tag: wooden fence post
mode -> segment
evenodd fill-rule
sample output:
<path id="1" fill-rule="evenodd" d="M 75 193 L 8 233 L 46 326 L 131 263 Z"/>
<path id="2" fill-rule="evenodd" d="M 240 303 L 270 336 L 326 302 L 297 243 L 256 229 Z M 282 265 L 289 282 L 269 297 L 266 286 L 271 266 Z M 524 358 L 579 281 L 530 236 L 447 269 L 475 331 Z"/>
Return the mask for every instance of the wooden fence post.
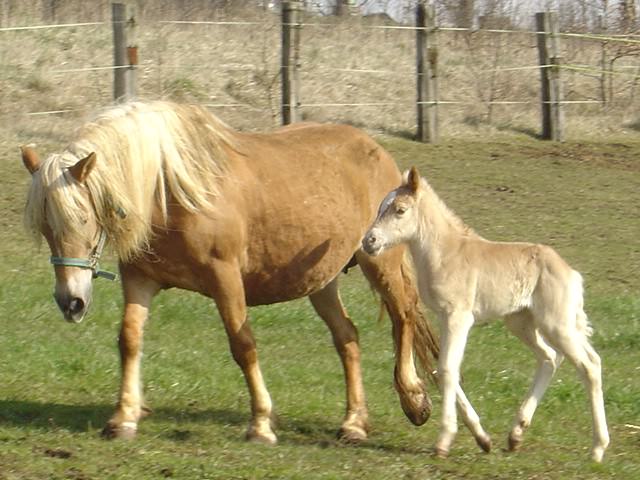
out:
<path id="1" fill-rule="evenodd" d="M 416 67 L 417 73 L 417 140 L 422 142 L 435 143 L 438 138 L 438 85 L 437 81 L 438 75 L 437 69 L 438 55 L 437 37 L 435 31 L 435 11 L 433 6 L 425 6 L 424 1 L 419 1 L 416 8 L 416 41 L 417 63 Z"/>
<path id="2" fill-rule="evenodd" d="M 559 53 L 559 35 L 558 17 L 556 12 L 540 12 L 535 14 L 536 22 L 541 79 L 542 138 L 557 141 L 564 141 L 564 124 L 563 95 L 560 74 L 560 67 L 562 63 L 562 59 Z"/>
<path id="3" fill-rule="evenodd" d="M 112 20 L 114 44 L 114 99 L 118 102 L 130 100 L 134 98 L 136 93 L 136 71 L 138 63 L 138 54 L 136 46 L 131 45 L 135 32 L 135 18 L 132 10 L 128 10 L 126 5 L 121 3 L 112 3 Z"/>
<path id="4" fill-rule="evenodd" d="M 300 34 L 300 17 L 301 7 L 299 1 L 282 1 L 282 53 L 281 68 L 282 90 L 282 124 L 286 125 L 300 120 L 299 109 L 299 88 Z"/>

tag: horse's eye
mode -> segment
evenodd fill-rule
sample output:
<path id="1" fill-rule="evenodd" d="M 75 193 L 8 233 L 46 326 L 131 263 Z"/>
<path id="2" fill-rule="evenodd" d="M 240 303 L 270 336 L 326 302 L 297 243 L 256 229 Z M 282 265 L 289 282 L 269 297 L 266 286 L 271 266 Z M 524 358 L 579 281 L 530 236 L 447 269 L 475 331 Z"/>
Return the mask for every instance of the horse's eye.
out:
<path id="1" fill-rule="evenodd" d="M 396 210 L 396 214 L 399 215 L 404 215 L 406 211 L 406 208 L 404 207 L 397 207 Z"/>

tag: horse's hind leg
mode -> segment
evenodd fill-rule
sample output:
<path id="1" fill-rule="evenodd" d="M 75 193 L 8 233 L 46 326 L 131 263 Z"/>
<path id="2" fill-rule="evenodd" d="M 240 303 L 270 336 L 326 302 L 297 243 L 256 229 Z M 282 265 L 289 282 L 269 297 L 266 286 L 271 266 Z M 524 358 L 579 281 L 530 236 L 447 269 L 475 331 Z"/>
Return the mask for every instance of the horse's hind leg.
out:
<path id="1" fill-rule="evenodd" d="M 531 423 L 535 411 L 551 381 L 552 377 L 562 361 L 563 357 L 546 342 L 536 327 L 529 311 L 523 311 L 505 318 L 505 323 L 509 330 L 533 351 L 537 361 L 537 367 L 533 382 L 515 417 L 509 437 L 508 444 L 511 451 L 517 450 L 521 445 L 524 433 Z"/>
<path id="2" fill-rule="evenodd" d="M 360 351 L 357 330 L 347 315 L 339 296 L 337 279 L 335 279 L 322 290 L 309 295 L 310 300 L 315 310 L 330 329 L 335 347 L 341 359 L 345 373 L 347 404 L 346 415 L 338 435 L 342 439 L 348 442 L 357 442 L 367 438 L 368 424 L 368 416 L 362 379 L 360 359 Z"/>
<path id="3" fill-rule="evenodd" d="M 400 403 L 405 414 L 414 425 L 423 425 L 430 416 L 432 404 L 423 382 L 417 374 L 413 356 L 414 336 L 416 329 L 416 323 L 423 320 L 419 311 L 417 290 L 403 269 L 404 250 L 400 248 L 394 248 L 377 257 L 371 257 L 362 252 L 356 254 L 357 260 L 364 274 L 375 289 L 382 297 L 391 318 L 395 347 L 396 365 L 394 373 L 395 387 L 399 395 Z M 425 344 L 424 351 L 428 348 Z"/>

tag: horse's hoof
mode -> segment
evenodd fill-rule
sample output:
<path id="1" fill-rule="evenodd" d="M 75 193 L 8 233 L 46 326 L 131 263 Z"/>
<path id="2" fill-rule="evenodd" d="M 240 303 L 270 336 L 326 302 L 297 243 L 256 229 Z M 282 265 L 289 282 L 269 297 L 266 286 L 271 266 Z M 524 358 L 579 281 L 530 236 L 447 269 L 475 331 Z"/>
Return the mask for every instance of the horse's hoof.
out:
<path id="1" fill-rule="evenodd" d="M 257 443 L 267 445 L 277 445 L 277 439 L 276 435 L 272 432 L 259 433 L 253 429 L 250 429 L 246 435 L 246 440 L 253 443 Z"/>
<path id="2" fill-rule="evenodd" d="M 248 442 L 272 446 L 277 445 L 277 438 L 274 434 L 268 435 L 251 435 L 247 434 L 246 438 Z"/>
<path id="3" fill-rule="evenodd" d="M 137 425 L 133 422 L 123 422 L 122 424 L 108 423 L 103 429 L 101 433 L 102 437 L 109 440 L 116 439 L 131 440 L 136 436 L 137 430 Z"/>
<path id="4" fill-rule="evenodd" d="M 476 442 L 481 449 L 486 453 L 488 453 L 491 451 L 492 445 L 491 439 L 489 435 L 486 435 L 482 437 L 476 438 Z"/>
<path id="5" fill-rule="evenodd" d="M 342 443 L 349 444 L 359 444 L 368 439 L 367 431 L 359 427 L 351 426 L 349 427 L 343 427 L 338 431 L 337 436 L 338 440 Z"/>
<path id="6" fill-rule="evenodd" d="M 432 409 L 432 402 L 428 394 L 425 392 L 418 395 L 412 395 L 412 401 L 408 401 L 400 397 L 402 409 L 408 419 L 416 426 L 420 426 L 427 422 L 430 417 Z M 420 397 L 417 401 L 413 401 L 416 397 Z"/>

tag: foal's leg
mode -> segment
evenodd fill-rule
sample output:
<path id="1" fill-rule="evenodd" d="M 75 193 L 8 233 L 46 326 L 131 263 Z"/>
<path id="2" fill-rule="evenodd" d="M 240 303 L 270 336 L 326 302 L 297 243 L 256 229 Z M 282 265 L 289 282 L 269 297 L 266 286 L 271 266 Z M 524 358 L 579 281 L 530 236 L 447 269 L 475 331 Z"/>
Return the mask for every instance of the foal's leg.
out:
<path id="1" fill-rule="evenodd" d="M 416 316 L 420 314 L 418 304 L 418 295 L 416 289 L 403 276 L 402 268 L 404 251 L 402 248 L 394 248 L 377 257 L 372 257 L 361 252 L 356 253 L 357 260 L 364 274 L 372 285 L 383 298 L 392 321 L 393 334 L 395 346 L 396 365 L 394 373 L 395 387 L 399 395 L 400 403 L 405 414 L 414 425 L 423 425 L 430 416 L 432 404 L 423 382 L 416 372 L 413 354 L 414 333 Z"/>
<path id="2" fill-rule="evenodd" d="M 251 401 L 252 418 L 246 434 L 247 439 L 272 444 L 276 443 L 277 439 L 272 427 L 272 402 L 265 385 L 259 365 L 257 356 L 256 343 L 248 322 L 244 288 L 239 267 L 235 260 L 215 260 L 212 266 L 213 279 L 211 293 L 215 301 L 224 324 L 233 357 L 242 370 L 249 389 Z"/>
<path id="3" fill-rule="evenodd" d="M 102 435 L 108 438 L 131 438 L 135 436 L 138 422 L 144 412 L 140 374 L 140 364 L 142 352 L 143 327 L 148 316 L 148 312 L 152 299 L 160 288 L 158 284 L 140 275 L 135 270 L 122 266 L 121 271 L 125 303 L 124 313 L 118 342 L 121 362 L 121 384 L 117 409 L 103 430 Z"/>
<path id="4" fill-rule="evenodd" d="M 362 379 L 360 359 L 360 351 L 357 330 L 347 315 L 339 296 L 337 279 L 334 279 L 331 283 L 321 290 L 309 296 L 311 302 L 317 313 L 325 322 L 330 329 L 335 347 L 341 359 L 345 373 L 347 404 L 346 415 L 341 428 L 338 433 L 339 437 L 349 442 L 357 442 L 367 438 L 368 424 L 368 416 Z"/>
<path id="5" fill-rule="evenodd" d="M 574 365 L 586 389 L 590 400 L 593 425 L 592 459 L 597 462 L 601 462 L 605 451 L 609 443 L 609 436 L 606 421 L 602 388 L 601 367 L 601 359 L 590 344 L 586 335 L 575 328 L 575 322 L 567 320 L 557 325 L 553 325 L 544 331 L 546 337 L 551 344 L 565 355 Z"/>
<path id="6" fill-rule="evenodd" d="M 530 426 L 532 418 L 537 407 L 549 385 L 553 376 L 563 359 L 562 355 L 557 352 L 545 341 L 536 327 L 530 311 L 523 311 L 505 318 L 506 325 L 511 332 L 533 351 L 537 361 L 537 367 L 533 382 L 515 417 L 508 440 L 509 450 L 513 451 L 518 449 L 522 442 L 524 432 Z"/>
<path id="7" fill-rule="evenodd" d="M 466 396 L 461 386 L 459 384 L 456 390 L 456 403 L 463 422 L 471 432 L 475 439 L 477 444 L 481 447 L 482 450 L 488 453 L 492 447 L 491 437 L 486 433 L 481 425 L 479 416 L 475 411 Z"/>
<path id="8" fill-rule="evenodd" d="M 459 387 L 460 369 L 469 331 L 474 322 L 473 314 L 468 311 L 456 311 L 442 318 L 441 344 L 442 346 L 440 354 L 438 374 L 442 392 L 442 399 L 443 405 L 441 431 L 435 446 L 435 453 L 441 457 L 447 457 L 450 447 L 457 432 L 456 397 Z"/>

